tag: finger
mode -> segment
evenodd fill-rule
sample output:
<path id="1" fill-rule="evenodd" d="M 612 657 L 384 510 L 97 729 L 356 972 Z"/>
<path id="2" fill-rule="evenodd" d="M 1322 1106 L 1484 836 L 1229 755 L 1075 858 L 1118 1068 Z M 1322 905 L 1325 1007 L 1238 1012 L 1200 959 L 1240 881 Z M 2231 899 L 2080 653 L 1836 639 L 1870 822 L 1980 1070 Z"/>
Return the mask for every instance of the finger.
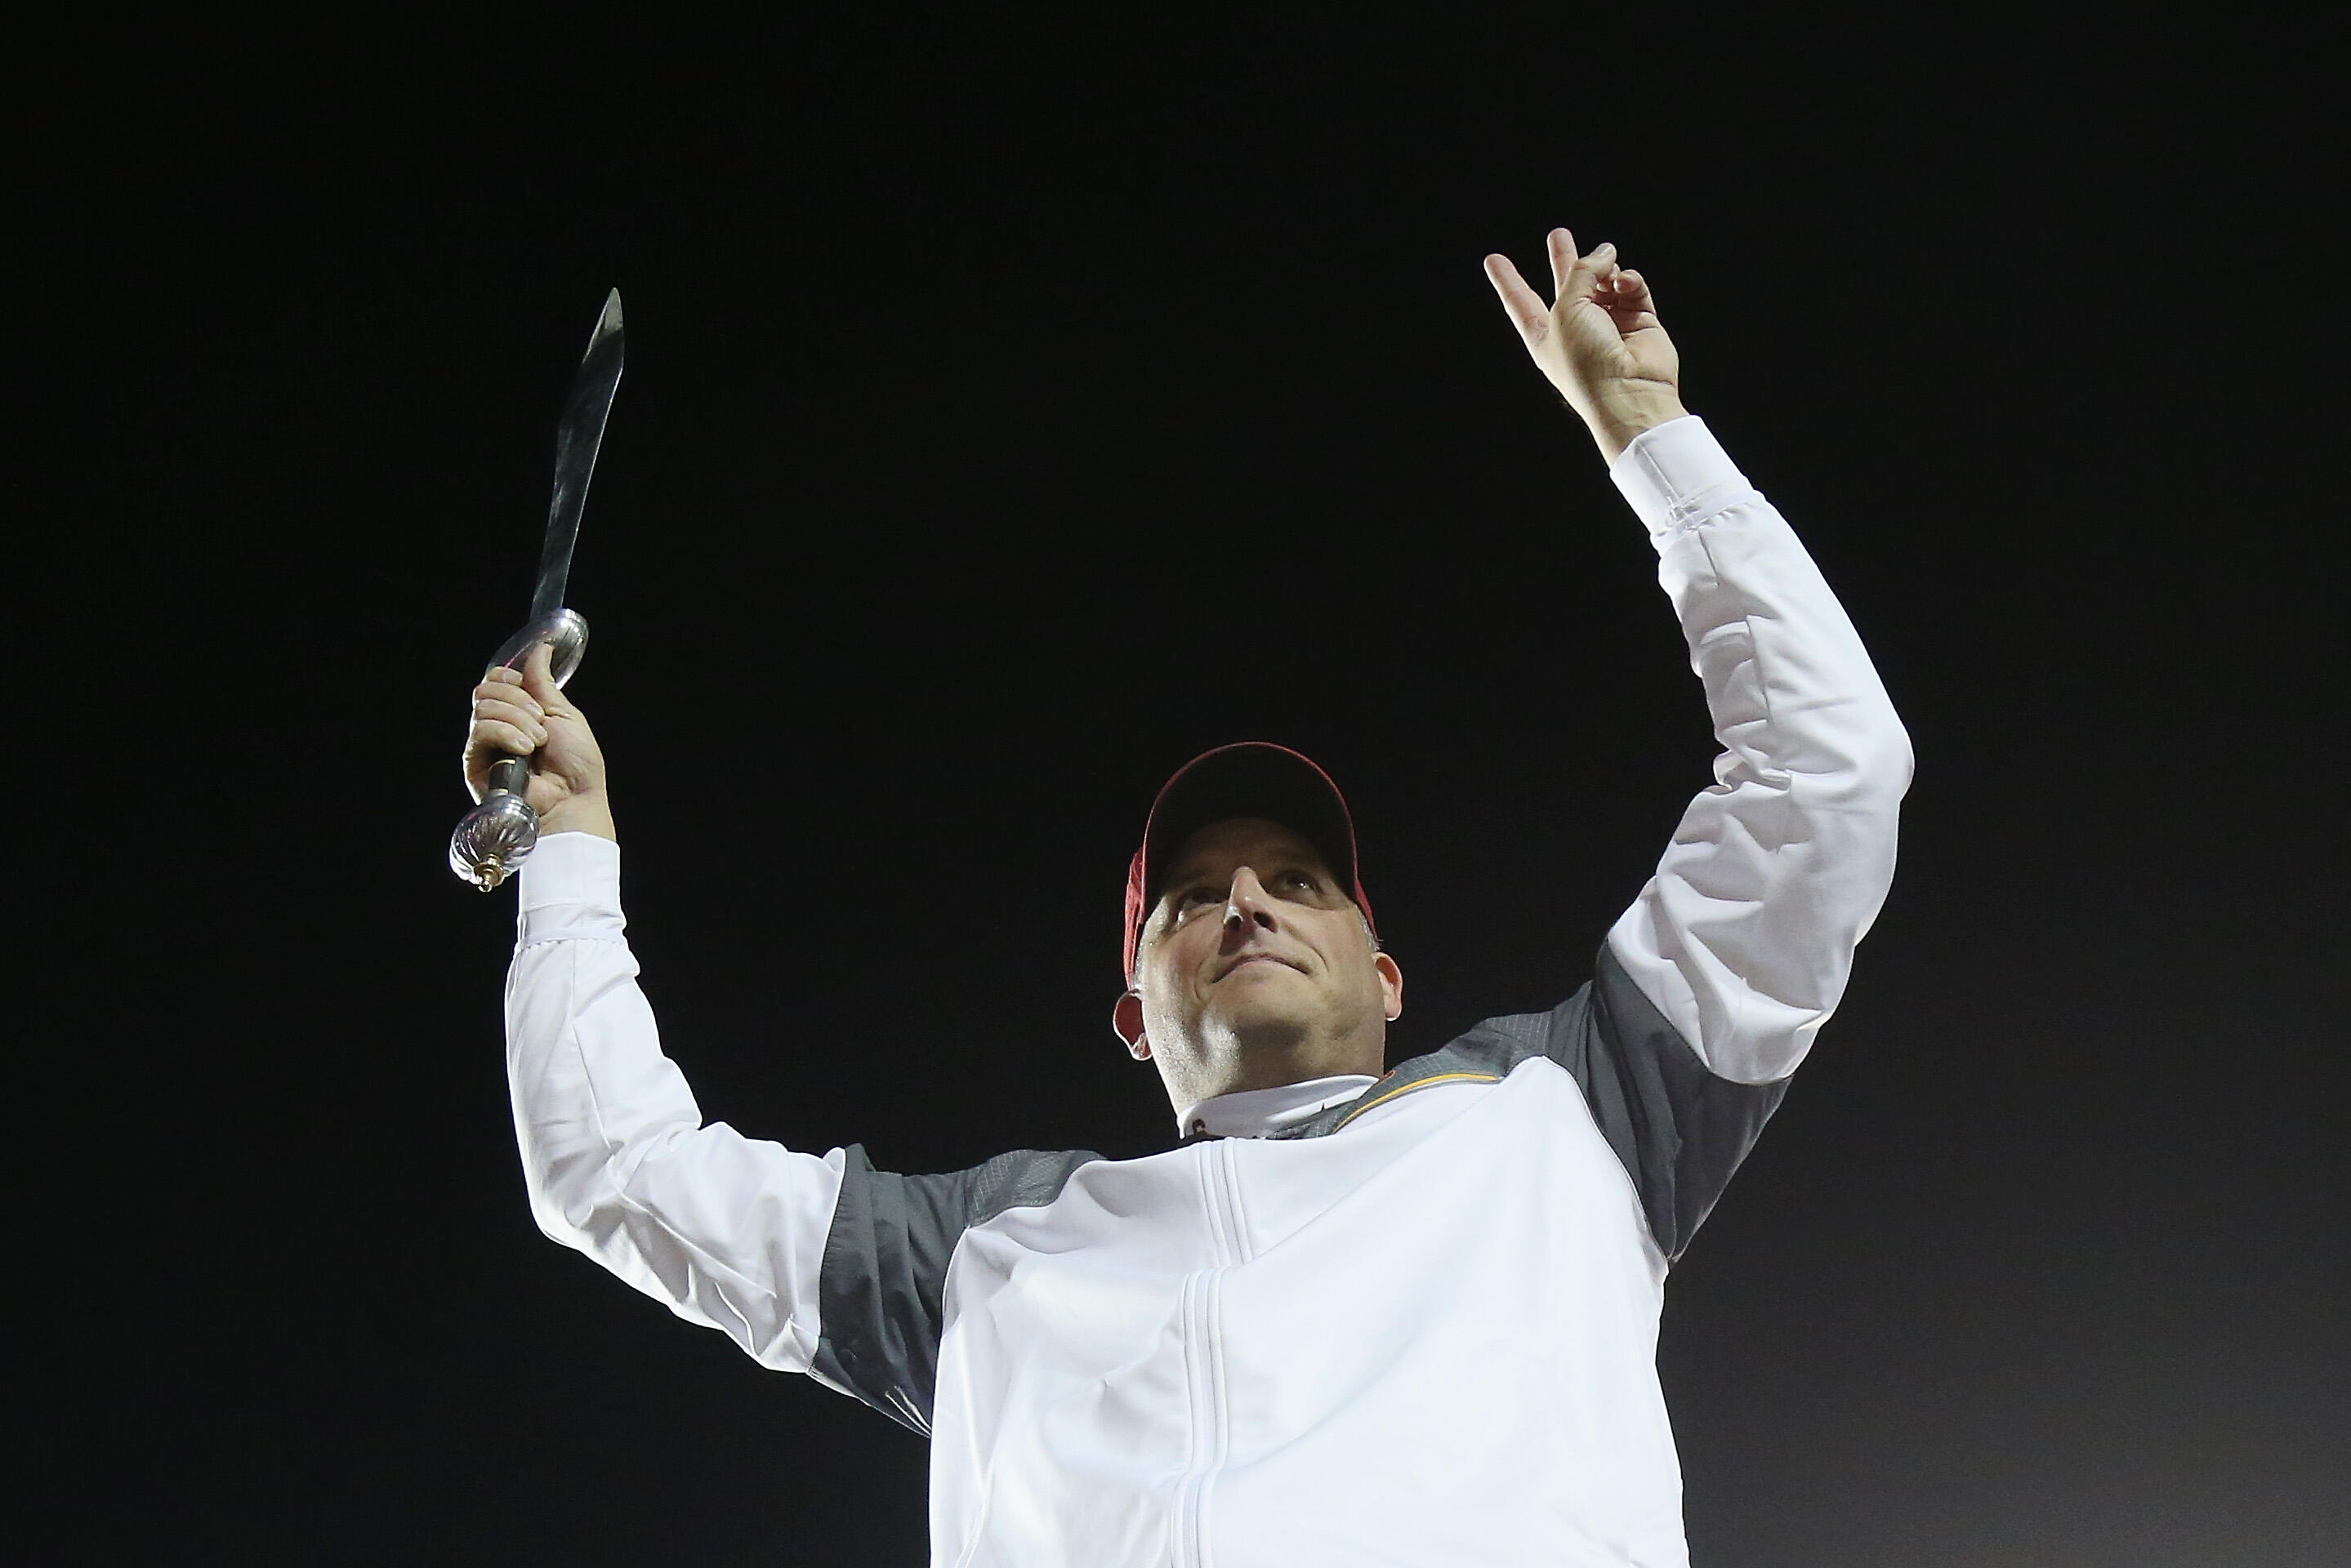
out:
<path id="1" fill-rule="evenodd" d="M 1559 280 L 1559 297 L 1557 303 L 1561 306 L 1593 299 L 1603 280 L 1614 269 L 1615 247 L 1605 242 L 1586 256 L 1575 255 L 1572 235 L 1564 229 L 1554 230 L 1549 239 L 1554 275 Z"/>
<path id="2" fill-rule="evenodd" d="M 1619 272 L 1614 282 L 1613 293 L 1604 302 L 1612 324 L 1628 338 L 1637 334 L 1662 329 L 1655 306 L 1654 299 L 1644 280 L 1637 272 Z"/>
<path id="3" fill-rule="evenodd" d="M 510 703 L 536 716 L 543 716 L 542 705 L 517 683 L 506 683 L 486 679 L 473 689 L 470 695 L 476 703 L 486 701 Z"/>
<path id="4" fill-rule="evenodd" d="M 474 705 L 474 717 L 476 722 L 490 721 L 504 724 L 532 737 L 535 743 L 543 743 L 549 735 L 544 716 L 537 711 L 535 704 L 528 708 L 514 703 L 490 699 L 477 699 Z"/>
<path id="5" fill-rule="evenodd" d="M 479 759 L 485 752 L 495 751 L 527 758 L 536 751 L 544 735 L 535 737 L 514 723 L 494 719 L 477 719 L 468 732 L 468 758 Z"/>
<path id="6" fill-rule="evenodd" d="M 1546 235 L 1546 247 L 1553 275 L 1555 296 L 1566 290 L 1577 256 L 1573 236 L 1568 229 L 1558 226 Z"/>
<path id="7" fill-rule="evenodd" d="M 1550 329 L 1550 306 L 1528 285 L 1513 264 L 1506 256 L 1497 254 L 1485 257 L 1485 272 L 1514 324 L 1530 344 L 1541 341 Z"/>

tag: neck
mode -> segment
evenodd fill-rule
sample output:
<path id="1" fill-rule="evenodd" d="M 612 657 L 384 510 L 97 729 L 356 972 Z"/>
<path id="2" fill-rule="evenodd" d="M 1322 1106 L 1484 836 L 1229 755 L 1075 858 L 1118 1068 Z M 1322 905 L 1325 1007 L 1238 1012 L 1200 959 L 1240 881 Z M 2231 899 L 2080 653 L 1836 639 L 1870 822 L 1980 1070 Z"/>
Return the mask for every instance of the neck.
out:
<path id="1" fill-rule="evenodd" d="M 1384 1058 L 1384 1020 L 1374 1029 L 1332 1035 L 1286 1025 L 1201 1042 L 1198 1051 L 1182 1054 L 1162 1052 L 1156 1057 L 1171 1106 L 1180 1113 L 1185 1106 L 1230 1094 L 1271 1088 L 1343 1075 L 1379 1075 Z"/>

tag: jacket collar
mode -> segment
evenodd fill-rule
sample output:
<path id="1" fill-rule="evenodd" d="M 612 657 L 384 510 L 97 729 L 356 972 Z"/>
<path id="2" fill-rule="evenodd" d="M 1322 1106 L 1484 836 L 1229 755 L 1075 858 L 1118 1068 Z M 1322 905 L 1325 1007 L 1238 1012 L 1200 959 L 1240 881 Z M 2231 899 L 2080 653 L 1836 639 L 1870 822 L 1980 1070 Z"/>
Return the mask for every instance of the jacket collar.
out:
<path id="1" fill-rule="evenodd" d="M 1264 1137 L 1360 1096 L 1378 1079 L 1372 1075 L 1356 1074 L 1321 1077 L 1298 1083 L 1215 1096 L 1186 1107 L 1178 1116 L 1179 1132 L 1185 1137 Z"/>

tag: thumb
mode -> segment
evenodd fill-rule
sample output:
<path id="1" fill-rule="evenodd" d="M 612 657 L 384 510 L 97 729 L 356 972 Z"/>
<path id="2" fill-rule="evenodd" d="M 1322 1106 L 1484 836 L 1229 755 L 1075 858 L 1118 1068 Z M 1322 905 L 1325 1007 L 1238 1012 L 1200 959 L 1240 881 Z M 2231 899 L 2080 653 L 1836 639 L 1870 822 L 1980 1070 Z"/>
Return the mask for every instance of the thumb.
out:
<path id="1" fill-rule="evenodd" d="M 553 679 L 551 668 L 552 648 L 551 640 L 542 639 L 531 648 L 526 657 L 522 670 L 524 689 L 550 714 L 568 708 Z"/>

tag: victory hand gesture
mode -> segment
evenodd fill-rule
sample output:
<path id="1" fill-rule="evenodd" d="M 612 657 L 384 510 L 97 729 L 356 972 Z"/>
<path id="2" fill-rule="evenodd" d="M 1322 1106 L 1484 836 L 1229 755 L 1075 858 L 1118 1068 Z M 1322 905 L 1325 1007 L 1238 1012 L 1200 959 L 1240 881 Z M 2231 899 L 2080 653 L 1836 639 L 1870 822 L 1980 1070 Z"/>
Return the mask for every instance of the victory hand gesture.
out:
<path id="1" fill-rule="evenodd" d="M 1678 356 L 1656 317 L 1650 290 L 1639 273 L 1619 266 L 1614 245 L 1604 243 L 1588 255 L 1579 255 L 1570 231 L 1557 227 L 1546 236 L 1556 298 L 1547 304 L 1505 255 L 1489 254 L 1484 268 L 1539 369 L 1585 422 L 1609 462 L 1642 431 L 1685 413 L 1678 398 Z"/>

